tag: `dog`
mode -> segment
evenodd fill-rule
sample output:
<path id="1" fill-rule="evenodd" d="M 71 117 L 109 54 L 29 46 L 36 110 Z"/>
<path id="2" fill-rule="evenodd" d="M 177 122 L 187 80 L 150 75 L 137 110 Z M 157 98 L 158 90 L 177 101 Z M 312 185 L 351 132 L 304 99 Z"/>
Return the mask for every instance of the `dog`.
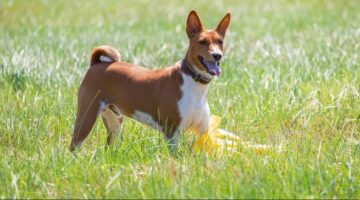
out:
<path id="1" fill-rule="evenodd" d="M 79 148 L 90 132 L 98 116 L 100 114 L 107 130 L 107 145 L 113 144 L 115 135 L 119 132 L 124 116 L 134 119 L 164 133 L 165 138 L 171 151 L 176 149 L 178 138 L 181 131 L 192 130 L 202 134 L 208 130 L 210 118 L 210 111 L 207 99 L 209 84 L 213 79 L 221 74 L 221 69 L 219 65 L 224 55 L 224 40 L 230 21 L 230 13 L 226 14 L 214 30 L 205 30 L 196 12 L 192 10 L 188 16 L 186 24 L 186 32 L 189 39 L 189 46 L 183 60 L 167 68 L 151 70 L 140 66 L 120 61 L 120 54 L 116 49 L 110 46 L 99 46 L 92 51 L 89 68 L 80 86 L 77 97 L 78 103 L 76 119 L 69 151 L 74 151 Z"/>

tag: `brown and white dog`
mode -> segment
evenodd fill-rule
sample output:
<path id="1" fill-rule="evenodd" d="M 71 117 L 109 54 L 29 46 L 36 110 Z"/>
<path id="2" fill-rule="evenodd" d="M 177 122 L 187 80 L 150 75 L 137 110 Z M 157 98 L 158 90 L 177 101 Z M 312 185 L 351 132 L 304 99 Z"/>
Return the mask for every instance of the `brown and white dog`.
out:
<path id="1" fill-rule="evenodd" d="M 198 16 L 195 11 L 191 11 L 187 17 L 186 32 L 190 43 L 184 59 L 172 66 L 162 69 L 152 70 L 121 61 L 119 52 L 115 48 L 108 46 L 101 46 L 94 49 L 91 55 L 90 66 L 80 86 L 78 93 L 78 109 L 70 148 L 71 152 L 80 146 L 91 130 L 99 114 L 100 114 L 107 129 L 108 134 L 107 141 L 109 145 L 113 143 L 114 136 L 120 131 L 120 126 L 125 116 L 146 124 L 164 133 L 165 138 L 168 142 L 171 150 L 175 149 L 180 131 L 185 131 L 191 129 L 201 134 L 206 132 L 209 126 L 210 112 L 207 100 L 208 84 L 215 76 L 219 76 L 221 72 L 219 65 L 224 53 L 224 39 L 230 20 L 230 16 L 228 12 L 214 30 L 206 30 L 202 25 Z"/>

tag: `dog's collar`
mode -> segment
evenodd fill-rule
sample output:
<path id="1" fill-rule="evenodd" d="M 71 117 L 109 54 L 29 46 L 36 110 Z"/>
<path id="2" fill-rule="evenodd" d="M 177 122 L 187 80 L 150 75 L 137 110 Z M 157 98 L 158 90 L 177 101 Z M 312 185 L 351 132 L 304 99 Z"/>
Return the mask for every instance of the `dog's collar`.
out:
<path id="1" fill-rule="evenodd" d="M 181 69 L 185 74 L 190 75 L 193 79 L 193 80 L 202 84 L 206 85 L 210 83 L 212 79 L 204 76 L 197 72 L 189 66 L 186 60 L 187 59 L 183 59 L 181 65 Z"/>

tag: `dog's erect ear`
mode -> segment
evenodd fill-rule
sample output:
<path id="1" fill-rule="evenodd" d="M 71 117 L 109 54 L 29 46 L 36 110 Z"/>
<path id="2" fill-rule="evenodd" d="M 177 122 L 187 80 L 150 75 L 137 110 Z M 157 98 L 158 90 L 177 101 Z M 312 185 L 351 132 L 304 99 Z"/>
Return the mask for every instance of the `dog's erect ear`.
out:
<path id="1" fill-rule="evenodd" d="M 203 27 L 199 18 L 197 14 L 193 9 L 189 14 L 187 19 L 186 30 L 188 37 L 188 38 L 192 38 L 195 34 L 200 32 L 203 31 Z"/>
<path id="2" fill-rule="evenodd" d="M 218 25 L 216 29 L 215 29 L 218 33 L 224 37 L 225 37 L 226 31 L 229 25 L 230 21 L 230 13 L 227 13 L 225 16 Z"/>

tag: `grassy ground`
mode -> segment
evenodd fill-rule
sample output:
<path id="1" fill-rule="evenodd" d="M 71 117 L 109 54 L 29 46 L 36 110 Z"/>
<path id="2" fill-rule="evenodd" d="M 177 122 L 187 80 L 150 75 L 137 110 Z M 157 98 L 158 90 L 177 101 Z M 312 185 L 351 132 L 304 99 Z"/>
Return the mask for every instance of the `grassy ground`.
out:
<path id="1" fill-rule="evenodd" d="M 252 1 L 145 1 L 40 1 L 0 0 L 0 198 L 41 198 L 45 197 L 112 198 L 314 198 L 360 198 L 360 15 L 358 11 L 360 2 L 356 0 L 342 1 Z M 183 58 L 188 43 L 184 29 L 187 13 L 192 9 L 196 9 L 207 28 L 214 27 L 227 11 L 232 11 L 232 20 L 227 39 L 227 55 L 222 65 L 223 75 L 210 85 L 209 102 L 212 112 L 223 117 L 222 127 L 238 134 L 246 141 L 283 146 L 284 152 L 259 155 L 240 147 L 235 155 L 211 158 L 192 152 L 191 143 L 194 137 L 182 135 L 177 156 L 169 155 L 161 134 L 131 120 L 125 121 L 122 142 L 119 138 L 114 149 L 105 150 L 106 131 L 100 120 L 76 157 L 69 153 L 68 148 L 74 121 L 77 88 L 87 68 L 91 48 L 103 44 L 111 44 L 120 50 L 123 60 L 150 67 L 158 66 L 165 67 Z"/>

